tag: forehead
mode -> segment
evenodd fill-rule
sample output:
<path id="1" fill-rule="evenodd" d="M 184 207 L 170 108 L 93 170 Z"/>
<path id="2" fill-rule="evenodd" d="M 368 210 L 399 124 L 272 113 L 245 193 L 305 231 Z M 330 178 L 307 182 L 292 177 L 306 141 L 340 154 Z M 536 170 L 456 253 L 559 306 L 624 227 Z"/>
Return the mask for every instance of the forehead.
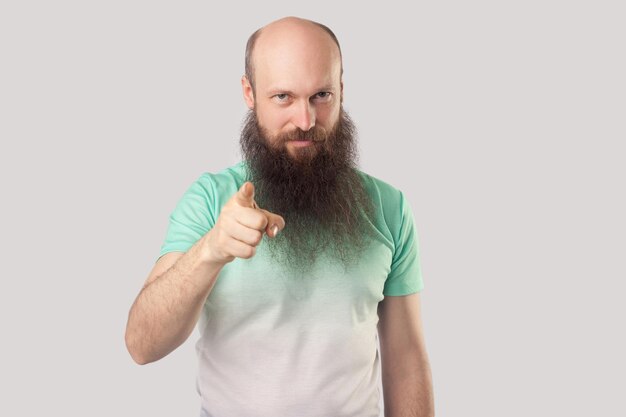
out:
<path id="1" fill-rule="evenodd" d="M 256 87 L 262 91 L 277 88 L 288 89 L 292 91 L 300 90 L 307 92 L 328 85 L 338 86 L 341 78 L 341 61 L 339 51 L 337 46 L 329 35 L 320 29 L 284 28 L 280 32 L 276 31 L 261 34 L 257 41 L 253 58 L 254 64 Z"/>

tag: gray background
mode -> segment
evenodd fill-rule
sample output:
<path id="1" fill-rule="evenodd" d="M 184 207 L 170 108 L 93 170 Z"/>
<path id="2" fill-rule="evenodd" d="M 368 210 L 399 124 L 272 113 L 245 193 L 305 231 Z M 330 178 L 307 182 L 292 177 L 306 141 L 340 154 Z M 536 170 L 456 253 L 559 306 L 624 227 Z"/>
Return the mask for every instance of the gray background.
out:
<path id="1" fill-rule="evenodd" d="M 199 404 L 195 389 L 197 333 L 167 358 L 143 368 L 133 363 L 122 341 L 128 309 L 155 261 L 166 231 L 168 216 L 185 189 L 204 171 L 217 171 L 239 160 L 237 140 L 245 109 L 239 86 L 246 38 L 258 27 L 284 15 L 304 16 L 328 24 L 337 34 L 344 50 L 345 105 L 360 129 L 361 168 L 405 191 L 413 208 L 418 229 L 425 282 L 423 314 L 439 416 L 624 416 L 625 360 L 624 316 L 625 243 L 624 160 L 626 82 L 624 12 L 617 1 L 503 1 L 393 2 L 374 7 L 355 2 L 259 2 L 222 4 L 130 0 L 122 1 L 3 1 L 0 6 L 0 152 L 2 276 L 0 283 L 1 369 L 0 415 L 197 416 Z"/>

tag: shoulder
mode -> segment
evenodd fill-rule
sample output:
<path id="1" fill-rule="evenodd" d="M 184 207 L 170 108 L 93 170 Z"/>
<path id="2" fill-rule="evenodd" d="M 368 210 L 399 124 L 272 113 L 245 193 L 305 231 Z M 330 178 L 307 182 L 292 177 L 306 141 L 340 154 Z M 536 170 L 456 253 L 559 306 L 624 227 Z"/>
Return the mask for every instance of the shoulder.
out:
<path id="1" fill-rule="evenodd" d="M 187 208 L 195 210 L 204 210 L 208 211 L 208 217 L 213 218 L 218 215 L 221 208 L 245 181 L 245 168 L 242 162 L 216 172 L 203 172 L 191 184 L 187 189 L 178 204 L 178 208 Z"/>
<path id="2" fill-rule="evenodd" d="M 401 246 L 402 242 L 406 235 L 411 233 L 414 226 L 414 222 L 412 209 L 404 194 L 400 189 L 381 179 L 373 176 L 362 171 L 357 170 L 363 181 L 365 187 L 373 202 L 375 209 L 375 215 L 373 222 L 381 233 L 389 238 L 389 240 L 394 242 L 395 249 Z"/>
<path id="3" fill-rule="evenodd" d="M 401 190 L 387 182 L 381 179 L 357 169 L 357 172 L 362 179 L 365 188 L 376 206 L 380 206 L 385 211 L 396 211 L 404 201 L 404 196 Z"/>
<path id="4" fill-rule="evenodd" d="M 208 196 L 214 199 L 218 199 L 222 196 L 230 197 L 246 181 L 247 173 L 243 161 L 236 164 L 216 172 L 203 172 L 190 187 L 203 191 Z"/>
<path id="5" fill-rule="evenodd" d="M 216 172 L 203 172 L 197 180 L 197 182 L 205 186 L 221 186 L 233 183 L 242 183 L 246 181 L 247 171 L 244 162 L 240 162 Z"/>

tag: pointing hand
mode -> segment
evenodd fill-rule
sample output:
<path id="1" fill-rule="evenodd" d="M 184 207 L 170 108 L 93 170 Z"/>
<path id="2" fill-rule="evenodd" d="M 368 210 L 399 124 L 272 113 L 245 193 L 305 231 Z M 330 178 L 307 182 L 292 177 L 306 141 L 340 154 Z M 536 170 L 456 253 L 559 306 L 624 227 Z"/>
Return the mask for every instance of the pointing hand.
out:
<path id="1" fill-rule="evenodd" d="M 232 261 L 236 257 L 248 259 L 255 255 L 257 247 L 261 241 L 264 232 L 273 239 L 285 226 L 285 220 L 280 216 L 258 207 L 254 199 L 254 185 L 250 182 L 246 182 L 230 199 L 224 206 L 214 226 L 207 235 L 209 255 L 209 259 L 213 262 L 225 264 Z"/>

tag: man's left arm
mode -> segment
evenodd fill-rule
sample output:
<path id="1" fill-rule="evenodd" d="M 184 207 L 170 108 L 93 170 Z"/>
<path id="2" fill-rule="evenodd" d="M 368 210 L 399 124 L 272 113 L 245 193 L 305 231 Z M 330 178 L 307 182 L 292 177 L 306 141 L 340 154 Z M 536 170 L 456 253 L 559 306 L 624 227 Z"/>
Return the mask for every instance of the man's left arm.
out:
<path id="1" fill-rule="evenodd" d="M 385 417 L 434 417 L 434 405 L 431 370 L 425 346 L 421 317 L 420 292 L 404 296 L 387 296 L 379 303 L 378 310 L 379 318 L 378 329 L 381 353 L 381 362 Z"/>

